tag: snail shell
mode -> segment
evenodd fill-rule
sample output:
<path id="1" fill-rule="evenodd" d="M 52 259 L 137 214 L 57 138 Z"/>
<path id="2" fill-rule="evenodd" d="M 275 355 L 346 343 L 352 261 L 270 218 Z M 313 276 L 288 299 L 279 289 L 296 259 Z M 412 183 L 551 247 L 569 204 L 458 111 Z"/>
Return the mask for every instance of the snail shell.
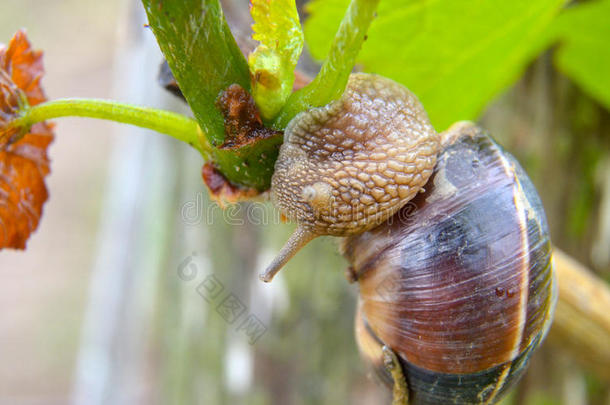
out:
<path id="1" fill-rule="evenodd" d="M 382 364 L 382 346 L 387 345 L 397 354 L 407 381 L 412 404 L 486 404 L 496 402 L 523 373 L 530 356 L 548 331 L 557 295 L 552 263 L 549 232 L 541 202 L 531 182 L 517 161 L 473 124 L 459 123 L 442 135 L 443 148 L 426 190 L 385 223 L 365 233 L 348 238 L 343 245 L 344 254 L 351 264 L 354 276 L 359 281 L 360 293 L 356 323 L 357 339 L 362 355 L 372 363 L 386 381 L 392 383 Z"/>
<path id="2" fill-rule="evenodd" d="M 346 236 L 363 232 L 383 222 L 415 196 L 431 175 L 439 147 L 438 137 L 430 123 L 424 108 L 416 97 L 403 86 L 389 79 L 369 74 L 352 74 L 342 98 L 323 107 L 310 109 L 296 116 L 287 126 L 272 180 L 271 197 L 274 204 L 288 220 L 297 222 L 297 229 L 275 260 L 261 277 L 268 282 L 294 253 L 313 238 L 320 235 Z"/>

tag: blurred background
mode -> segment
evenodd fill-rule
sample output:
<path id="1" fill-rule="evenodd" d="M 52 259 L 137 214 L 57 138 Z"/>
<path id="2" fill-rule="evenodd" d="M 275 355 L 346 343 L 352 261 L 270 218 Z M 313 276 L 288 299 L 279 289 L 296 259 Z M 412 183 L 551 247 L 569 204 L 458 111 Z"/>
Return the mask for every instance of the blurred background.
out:
<path id="1" fill-rule="evenodd" d="M 346 266 L 332 238 L 319 238 L 298 255 L 270 286 L 259 282 L 256 276 L 290 234 L 292 226 L 277 224 L 277 214 L 265 203 L 242 204 L 224 211 L 208 201 L 200 176 L 201 158 L 195 151 L 165 136 L 95 120 L 58 119 L 55 142 L 51 145 L 52 173 L 47 182 L 51 196 L 38 231 L 29 239 L 27 252 L 3 251 L 0 256 L 0 404 L 376 404 L 389 403 L 386 389 L 376 384 L 360 361 L 352 332 L 357 287 L 347 283 L 342 273 Z M 489 106 L 480 122 L 526 166 L 543 199 L 555 244 L 610 281 L 610 114 L 557 71 L 545 52 L 528 67 L 522 78 Z M 6 43 L 17 29 L 25 27 L 34 47 L 45 51 L 46 76 L 43 83 L 50 98 L 73 97 L 112 98 L 187 113 L 186 107 L 157 85 L 157 72 L 162 58 L 138 0 L 2 0 L 0 7 L 0 39 Z M 534 358 L 529 373 L 504 404 L 610 404 L 610 383 L 581 366 L 582 362 L 563 351 L 560 336 L 552 333 Z M 224 1 L 225 10 L 233 25 L 249 31 L 247 1 Z M 315 64 L 306 62 L 303 69 L 315 69 Z"/>

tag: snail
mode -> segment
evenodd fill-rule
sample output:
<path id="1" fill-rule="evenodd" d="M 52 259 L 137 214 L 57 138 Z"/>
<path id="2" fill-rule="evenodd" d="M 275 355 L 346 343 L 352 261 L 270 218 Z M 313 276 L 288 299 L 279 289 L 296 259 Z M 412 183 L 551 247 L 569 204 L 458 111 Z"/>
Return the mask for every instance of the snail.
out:
<path id="1" fill-rule="evenodd" d="M 557 296 L 549 232 L 541 202 L 533 185 L 517 161 L 473 123 L 457 123 L 440 135 L 442 148 L 432 175 L 422 192 L 384 223 L 371 230 L 344 239 L 341 249 L 350 264 L 350 276 L 358 281 L 360 290 L 356 320 L 356 339 L 362 355 L 377 371 L 383 381 L 394 388 L 396 404 L 423 404 L 488 404 L 496 402 L 521 376 L 532 353 L 544 338 L 549 328 Z"/>
<path id="2" fill-rule="evenodd" d="M 418 193 L 431 175 L 439 148 L 439 140 L 421 103 L 409 90 L 392 80 L 372 74 L 352 74 L 341 98 L 323 107 L 310 109 L 297 115 L 287 126 L 271 182 L 271 198 L 274 204 L 288 220 L 297 222 L 297 228 L 268 268 L 261 275 L 262 280 L 268 282 L 297 251 L 314 238 L 321 235 L 346 236 L 361 233 L 385 221 Z"/>
<path id="3" fill-rule="evenodd" d="M 344 236 L 341 251 L 350 264 L 348 276 L 360 284 L 356 323 L 356 339 L 362 355 L 394 391 L 394 404 L 490 404 L 498 401 L 521 376 L 533 351 L 543 340 L 549 328 L 557 297 L 548 227 L 542 205 L 535 188 L 517 161 L 473 123 L 461 122 L 437 135 L 417 98 L 401 85 L 377 75 L 353 74 L 342 97 L 324 107 L 311 109 L 296 116 L 287 126 L 272 180 L 271 199 L 287 219 L 297 222 L 296 230 L 261 277 L 266 282 L 301 248 L 318 235 Z"/>

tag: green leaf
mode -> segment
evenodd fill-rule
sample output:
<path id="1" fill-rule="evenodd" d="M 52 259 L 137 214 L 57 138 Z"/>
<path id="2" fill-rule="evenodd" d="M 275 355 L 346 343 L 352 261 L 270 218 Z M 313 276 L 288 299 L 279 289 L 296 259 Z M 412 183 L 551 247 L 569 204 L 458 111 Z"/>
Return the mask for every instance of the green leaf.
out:
<path id="1" fill-rule="evenodd" d="M 352 0 L 348 7 L 347 1 L 336 17 L 340 24 L 330 48 L 325 49 L 324 55 L 328 54 L 318 74 L 310 84 L 291 95 L 273 124 L 274 128 L 283 129 L 290 120 L 300 112 L 311 108 L 323 106 L 340 97 L 344 90 L 358 54 L 366 37 L 368 29 L 375 15 L 379 0 Z M 332 32 L 326 31 L 328 40 L 333 36 L 335 28 L 331 28 Z M 334 23 L 333 27 L 339 25 Z"/>
<path id="2" fill-rule="evenodd" d="M 368 37 L 357 60 L 365 70 L 381 74 L 404 84 L 420 98 L 437 130 L 443 130 L 456 120 L 476 119 L 487 103 L 517 79 L 529 61 L 549 43 L 550 38 L 544 34 L 565 0 L 476 0 L 466 2 L 461 0 L 384 0 L 380 5 L 377 18 L 371 26 Z M 347 4 L 347 0 L 314 0 L 309 7 L 311 16 L 305 25 L 305 35 L 313 57 L 322 58 L 328 49 L 328 42 Z"/>
<path id="3" fill-rule="evenodd" d="M 251 13 L 254 23 L 252 27 L 254 32 L 253 38 L 261 43 L 250 56 L 248 61 L 253 81 L 252 93 L 264 119 L 271 119 L 277 114 L 291 93 L 294 80 L 294 71 L 303 47 L 304 38 L 300 23 L 295 0 L 251 0 Z"/>
<path id="4" fill-rule="evenodd" d="M 565 10 L 553 24 L 552 31 L 560 42 L 560 46 L 555 54 L 555 62 L 558 68 L 578 84 L 586 92 L 597 100 L 608 109 L 610 109 L 610 0 L 605 0 L 589 2 Z"/>
<path id="5" fill-rule="evenodd" d="M 219 149 L 226 139 L 223 114 L 215 105 L 218 96 L 231 85 L 235 83 L 250 91 L 250 80 L 248 64 L 236 43 L 225 20 L 220 4 L 218 0 L 142 0 L 152 29 L 173 73 L 203 132 L 202 144 L 208 143 L 212 146 L 203 149 L 211 150 L 211 156 L 203 156 L 213 160 L 225 177 L 234 184 L 264 190 L 268 188 L 279 146 L 282 136 L 276 136 L 236 150 Z"/>

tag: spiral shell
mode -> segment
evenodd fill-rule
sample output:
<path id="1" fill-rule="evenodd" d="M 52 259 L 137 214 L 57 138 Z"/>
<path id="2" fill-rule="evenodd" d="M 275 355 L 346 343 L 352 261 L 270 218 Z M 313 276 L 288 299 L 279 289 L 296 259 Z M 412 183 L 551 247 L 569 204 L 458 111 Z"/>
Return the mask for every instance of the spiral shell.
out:
<path id="1" fill-rule="evenodd" d="M 410 391 L 411 404 L 443 404 L 447 403 L 486 404 L 496 402 L 521 375 L 533 350 L 538 346 L 549 328 L 557 293 L 552 264 L 549 232 L 541 202 L 531 182 L 516 160 L 474 125 L 459 123 L 442 136 L 444 148 L 425 191 L 385 223 L 365 233 L 347 238 L 343 250 L 360 285 L 360 296 L 356 324 L 358 344 L 364 357 L 374 364 L 387 381 L 389 376 L 383 369 L 381 347 L 386 344 L 398 355 Z"/>

